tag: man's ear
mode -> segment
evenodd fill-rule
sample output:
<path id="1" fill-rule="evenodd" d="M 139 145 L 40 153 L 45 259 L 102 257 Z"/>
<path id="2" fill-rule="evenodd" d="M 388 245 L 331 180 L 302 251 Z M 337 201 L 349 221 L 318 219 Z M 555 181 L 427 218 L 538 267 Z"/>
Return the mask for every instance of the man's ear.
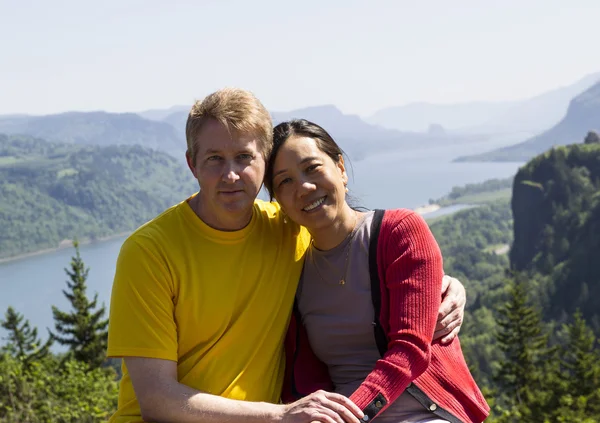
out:
<path id="1" fill-rule="evenodd" d="M 196 179 L 197 179 L 195 162 L 191 155 L 189 150 L 187 150 L 185 154 L 188 167 Z"/>

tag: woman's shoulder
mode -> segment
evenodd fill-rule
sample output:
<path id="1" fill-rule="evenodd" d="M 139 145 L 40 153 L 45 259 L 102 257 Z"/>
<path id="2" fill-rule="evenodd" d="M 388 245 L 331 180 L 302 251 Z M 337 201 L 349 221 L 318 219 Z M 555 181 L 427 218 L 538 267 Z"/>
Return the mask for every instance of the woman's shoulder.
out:
<path id="1" fill-rule="evenodd" d="M 413 210 L 405 208 L 400 208 L 396 209 L 389 209 L 383 210 L 383 215 L 382 219 L 384 223 L 391 224 L 394 226 L 406 220 L 414 220 L 412 219 L 420 220 L 424 220 L 421 216 Z"/>
<path id="2" fill-rule="evenodd" d="M 420 214 L 413 210 L 404 208 L 397 209 L 388 209 L 384 210 L 381 225 L 381 233 L 390 235 L 393 232 L 399 235 L 415 235 L 424 231 L 429 233 L 429 227 L 426 221 Z"/>

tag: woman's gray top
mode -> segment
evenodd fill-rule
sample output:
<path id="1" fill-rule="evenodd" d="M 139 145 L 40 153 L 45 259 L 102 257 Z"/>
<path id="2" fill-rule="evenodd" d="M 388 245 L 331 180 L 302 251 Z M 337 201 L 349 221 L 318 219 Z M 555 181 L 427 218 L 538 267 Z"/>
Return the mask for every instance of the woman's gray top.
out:
<path id="1" fill-rule="evenodd" d="M 326 364 L 335 387 L 335 391 L 349 397 L 364 380 L 373 369 L 377 360 L 381 358 L 375 341 L 373 325 L 374 311 L 372 303 L 369 270 L 369 244 L 371 224 L 374 212 L 368 212 L 359 217 L 355 230 L 350 236 L 334 249 L 326 251 L 318 250 L 311 244 L 306 257 L 303 271 L 297 294 L 298 306 L 308 333 L 310 344 L 317 357 Z M 429 422 L 442 421 L 418 402 L 411 394 L 406 391 L 376 418 L 379 423 L 415 422 Z"/>

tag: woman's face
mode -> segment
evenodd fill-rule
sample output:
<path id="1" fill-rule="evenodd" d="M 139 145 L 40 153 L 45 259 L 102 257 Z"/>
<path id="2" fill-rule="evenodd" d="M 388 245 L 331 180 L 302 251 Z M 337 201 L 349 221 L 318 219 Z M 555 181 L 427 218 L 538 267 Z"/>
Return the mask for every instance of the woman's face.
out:
<path id="1" fill-rule="evenodd" d="M 341 217 L 344 211 L 347 176 L 342 157 L 339 162 L 334 162 L 329 156 L 319 149 L 315 140 L 311 138 L 300 136 L 291 136 L 279 149 L 274 163 L 273 182 L 275 197 L 286 214 L 295 222 L 304 226 L 311 231 L 324 229 Z"/>

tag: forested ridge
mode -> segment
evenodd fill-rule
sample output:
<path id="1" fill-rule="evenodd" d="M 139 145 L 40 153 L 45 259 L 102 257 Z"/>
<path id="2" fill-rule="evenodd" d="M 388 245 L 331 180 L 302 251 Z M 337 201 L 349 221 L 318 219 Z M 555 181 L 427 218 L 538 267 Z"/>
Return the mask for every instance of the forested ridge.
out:
<path id="1" fill-rule="evenodd" d="M 461 332 L 461 341 L 469 366 L 493 408 L 490 422 L 600 422 L 600 353 L 597 339 L 600 334 L 600 194 L 600 143 L 590 142 L 564 147 L 557 147 L 533 159 L 519 170 L 514 179 L 512 200 L 497 200 L 434 222 L 431 226 L 444 254 L 446 272 L 461 279 L 467 287 L 468 297 L 466 320 Z M 504 255 L 506 243 L 511 245 L 510 255 Z"/>
<path id="2" fill-rule="evenodd" d="M 0 238 L 0 259 L 47 248 L 56 248 L 62 240 L 99 238 L 133 230 L 168 207 L 181 201 L 197 190 L 197 184 L 182 163 L 164 153 L 136 145 L 109 146 L 105 147 L 58 143 L 51 143 L 29 136 L 0 134 L 0 225 L 3 229 Z"/>

